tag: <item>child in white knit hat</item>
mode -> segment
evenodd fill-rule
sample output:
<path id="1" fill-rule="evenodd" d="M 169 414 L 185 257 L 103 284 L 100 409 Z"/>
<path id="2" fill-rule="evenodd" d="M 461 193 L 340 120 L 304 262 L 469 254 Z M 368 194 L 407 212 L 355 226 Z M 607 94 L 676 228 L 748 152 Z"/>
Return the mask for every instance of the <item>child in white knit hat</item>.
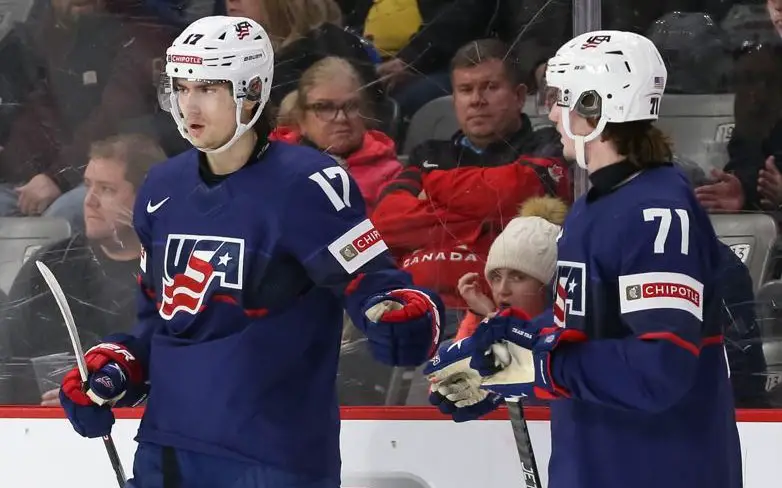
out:
<path id="1" fill-rule="evenodd" d="M 539 315 L 550 305 L 548 289 L 556 271 L 557 253 L 557 238 L 568 209 L 562 200 L 551 197 L 536 197 L 528 200 L 522 205 L 519 217 L 512 219 L 493 243 L 488 254 L 485 269 L 485 278 L 491 291 L 491 299 L 483 292 L 478 273 L 469 273 L 462 276 L 457 285 L 459 292 L 466 302 L 470 310 L 460 325 L 456 340 L 470 336 L 484 317 L 494 312 L 500 307 L 513 307 L 521 309 L 531 316 Z"/>

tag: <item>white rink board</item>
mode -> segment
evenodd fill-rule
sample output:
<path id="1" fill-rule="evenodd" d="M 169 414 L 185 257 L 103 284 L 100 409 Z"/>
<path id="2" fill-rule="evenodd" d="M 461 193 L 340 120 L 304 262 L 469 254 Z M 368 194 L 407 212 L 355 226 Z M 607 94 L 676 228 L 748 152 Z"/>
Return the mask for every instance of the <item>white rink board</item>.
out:
<path id="1" fill-rule="evenodd" d="M 509 488 L 520 487 L 521 474 L 509 421 L 489 420 L 457 424 L 446 421 L 408 420 L 343 420 L 342 440 L 343 456 L 343 488 Z M 62 419 L 2 418 L 0 422 L 0 488 L 105 488 L 117 485 L 101 440 L 82 439 L 73 432 L 68 422 Z M 745 470 L 745 488 L 766 488 L 779 485 L 779 464 L 782 459 L 782 423 L 753 422 L 740 424 Z M 117 420 L 113 435 L 127 473 L 131 473 L 135 443 L 132 439 L 139 420 Z M 550 452 L 548 421 L 529 422 L 537 457 L 545 481 L 545 468 Z"/>

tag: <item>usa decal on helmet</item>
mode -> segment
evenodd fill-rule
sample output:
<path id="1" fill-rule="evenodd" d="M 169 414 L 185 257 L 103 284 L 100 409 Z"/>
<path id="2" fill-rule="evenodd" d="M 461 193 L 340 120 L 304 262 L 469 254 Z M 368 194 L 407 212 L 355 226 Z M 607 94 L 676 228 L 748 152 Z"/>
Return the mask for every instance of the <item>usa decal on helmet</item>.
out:
<path id="1" fill-rule="evenodd" d="M 250 35 L 251 25 L 248 21 L 243 21 L 236 24 L 235 27 L 238 39 L 243 39 L 249 35 Z"/>
<path id="2" fill-rule="evenodd" d="M 598 47 L 601 43 L 606 42 L 610 42 L 612 36 L 608 35 L 597 35 L 588 38 L 582 45 L 581 48 L 582 50 L 587 49 L 594 48 Z"/>

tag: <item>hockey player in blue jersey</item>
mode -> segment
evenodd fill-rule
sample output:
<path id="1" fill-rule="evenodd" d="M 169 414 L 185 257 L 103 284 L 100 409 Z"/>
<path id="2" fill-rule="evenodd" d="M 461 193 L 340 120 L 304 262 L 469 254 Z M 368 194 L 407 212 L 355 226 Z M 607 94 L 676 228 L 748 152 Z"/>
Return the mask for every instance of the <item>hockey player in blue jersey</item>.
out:
<path id="1" fill-rule="evenodd" d="M 409 275 L 396 269 L 383 240 L 367 217 L 360 191 L 347 172 L 330 157 L 310 148 L 269 141 L 258 123 L 273 84 L 273 51 L 265 30 L 249 18 L 207 17 L 190 24 L 167 51 L 166 72 L 171 81 L 170 110 L 181 133 L 196 147 L 153 168 L 139 192 L 134 211 L 134 225 L 143 246 L 137 324 L 132 333 L 111 335 L 84 355 L 91 374 L 86 393 L 76 370 L 67 373 L 61 388 L 61 402 L 75 430 L 86 438 L 107 435 L 114 421 L 111 406 L 135 405 L 147 399 L 139 431 L 131 485 L 137 488 L 336 488 L 340 486 L 339 413 L 335 384 L 344 309 L 365 334 L 374 357 L 387 364 L 414 366 L 424 363 L 437 351 L 443 307 L 439 297 L 412 286 Z"/>
<path id="2" fill-rule="evenodd" d="M 593 187 L 573 205 L 558 239 L 558 258 L 552 309 L 532 319 L 522 310 L 507 308 L 485 321 L 470 338 L 443 346 L 424 370 L 432 382 L 432 401 L 461 420 L 482 415 L 496 406 L 499 398 L 515 399 L 534 395 L 551 401 L 552 454 L 549 463 L 549 488 L 693 488 L 737 488 L 742 487 L 741 454 L 720 315 L 722 303 L 716 284 L 720 260 L 718 241 L 706 212 L 700 207 L 684 175 L 672 165 L 668 141 L 652 123 L 658 116 L 667 74 L 660 54 L 651 41 L 632 32 L 602 31 L 580 35 L 560 48 L 547 65 L 547 83 L 557 94 L 550 116 L 561 135 L 565 154 L 587 170 Z"/>

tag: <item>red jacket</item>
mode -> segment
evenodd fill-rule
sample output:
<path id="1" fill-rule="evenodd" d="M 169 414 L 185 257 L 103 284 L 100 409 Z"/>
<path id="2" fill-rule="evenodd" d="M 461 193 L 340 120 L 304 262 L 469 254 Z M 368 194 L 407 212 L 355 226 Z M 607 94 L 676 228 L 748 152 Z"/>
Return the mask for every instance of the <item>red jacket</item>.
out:
<path id="1" fill-rule="evenodd" d="M 555 195 L 570 203 L 572 199 L 572 191 L 565 162 L 557 158 L 527 156 L 540 148 L 541 142 L 528 126 L 501 143 L 494 144 L 479 154 L 464 145 L 462 134 L 457 134 L 452 141 L 429 141 L 413 150 L 408 165 L 396 180 L 386 187 L 371 219 L 402 267 L 412 274 L 415 284 L 437 291 L 449 307 L 462 308 L 466 307 L 456 288 L 458 279 L 468 271 L 482 274 L 490 245 L 507 223 L 517 215 L 519 205 L 531 196 Z"/>
<path id="2" fill-rule="evenodd" d="M 367 215 L 372 213 L 379 197 L 381 189 L 398 175 L 402 170 L 401 164 L 397 159 L 395 142 L 381 131 L 369 130 L 365 132 L 363 144 L 359 149 L 349 155 L 345 159 L 348 171 L 355 180 L 361 192 L 367 207 Z M 302 135 L 294 129 L 287 127 L 279 127 L 272 132 L 270 139 L 296 144 L 301 143 Z"/>

